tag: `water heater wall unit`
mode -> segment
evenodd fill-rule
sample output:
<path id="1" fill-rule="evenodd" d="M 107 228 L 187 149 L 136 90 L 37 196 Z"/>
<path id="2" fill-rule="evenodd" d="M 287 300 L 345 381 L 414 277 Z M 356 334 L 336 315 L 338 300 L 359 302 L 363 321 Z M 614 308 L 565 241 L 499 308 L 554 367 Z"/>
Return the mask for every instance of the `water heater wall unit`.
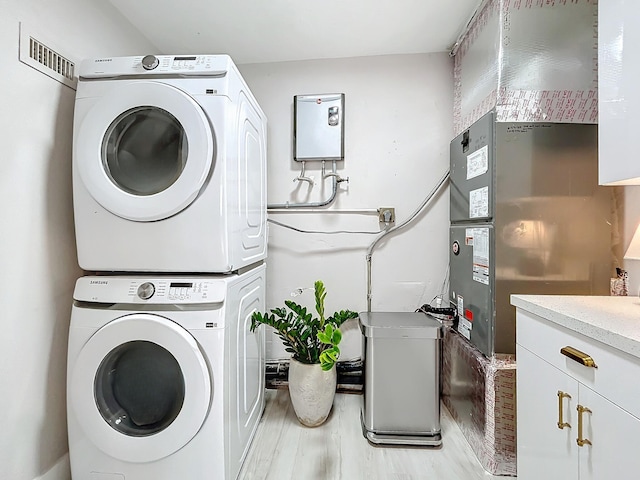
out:
<path id="1" fill-rule="evenodd" d="M 299 161 L 330 160 L 344 160 L 344 94 L 322 94 L 320 95 L 294 95 L 294 160 Z"/>

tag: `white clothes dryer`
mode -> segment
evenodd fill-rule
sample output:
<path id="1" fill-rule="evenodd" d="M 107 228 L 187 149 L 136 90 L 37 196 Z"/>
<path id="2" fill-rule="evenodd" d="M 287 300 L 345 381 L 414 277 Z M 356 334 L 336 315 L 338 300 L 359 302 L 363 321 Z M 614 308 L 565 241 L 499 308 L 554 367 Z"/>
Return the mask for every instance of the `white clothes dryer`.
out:
<path id="1" fill-rule="evenodd" d="M 91 271 L 134 272 L 196 272 L 229 273 L 266 258 L 266 117 L 230 57 L 225 55 L 150 56 L 103 58 L 83 61 L 80 66 L 73 125 L 73 192 L 78 261 L 81 268 Z"/>
<path id="2" fill-rule="evenodd" d="M 82 277 L 76 283 L 69 336 L 67 388 L 68 431 L 71 472 L 74 479 L 124 480 L 174 480 L 180 478 L 192 480 L 236 479 L 264 409 L 264 331 L 249 332 L 252 312 L 264 309 L 265 267 L 261 265 L 241 275 L 148 278 L 115 276 Z"/>

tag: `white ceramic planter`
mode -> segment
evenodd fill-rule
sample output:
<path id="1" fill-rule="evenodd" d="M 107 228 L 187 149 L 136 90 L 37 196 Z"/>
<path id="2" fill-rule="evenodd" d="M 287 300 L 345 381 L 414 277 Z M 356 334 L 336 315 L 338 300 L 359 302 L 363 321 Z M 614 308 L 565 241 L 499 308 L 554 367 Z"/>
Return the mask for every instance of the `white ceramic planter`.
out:
<path id="1" fill-rule="evenodd" d="M 330 371 L 323 371 L 319 364 L 304 364 L 292 358 L 290 362 L 288 378 L 290 398 L 298 420 L 304 425 L 310 427 L 318 426 L 325 422 L 332 408 L 336 387 L 337 375 L 335 365 Z"/>

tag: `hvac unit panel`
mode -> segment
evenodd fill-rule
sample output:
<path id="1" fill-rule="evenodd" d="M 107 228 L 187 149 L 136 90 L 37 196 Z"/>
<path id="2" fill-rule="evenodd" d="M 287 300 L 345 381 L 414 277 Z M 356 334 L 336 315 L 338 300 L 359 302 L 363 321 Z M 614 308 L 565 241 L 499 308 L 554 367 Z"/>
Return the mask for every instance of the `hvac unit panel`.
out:
<path id="1" fill-rule="evenodd" d="M 452 222 L 463 221 L 486 221 L 494 217 L 493 185 L 494 159 L 494 115 L 492 111 L 456 138 L 450 145 L 451 173 L 450 172 L 451 184 L 450 192 L 451 204 L 450 217 Z"/>
<path id="2" fill-rule="evenodd" d="M 452 299 L 458 311 L 458 331 L 475 345 L 486 355 L 491 355 L 494 348 L 493 321 L 494 303 L 495 256 L 492 248 L 495 244 L 493 226 L 489 224 L 465 224 L 452 226 L 450 230 L 450 239 L 452 247 L 450 254 L 450 265 L 451 273 L 450 288 Z"/>

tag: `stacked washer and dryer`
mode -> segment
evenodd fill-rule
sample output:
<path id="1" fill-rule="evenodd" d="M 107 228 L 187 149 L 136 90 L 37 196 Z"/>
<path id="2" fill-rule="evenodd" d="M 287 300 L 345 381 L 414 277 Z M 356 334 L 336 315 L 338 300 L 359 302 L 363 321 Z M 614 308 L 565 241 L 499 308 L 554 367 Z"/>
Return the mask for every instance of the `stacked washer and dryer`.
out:
<path id="1" fill-rule="evenodd" d="M 266 207 L 266 118 L 231 59 L 226 55 L 149 56 L 104 58 L 81 62 L 76 99 L 73 146 L 73 184 L 76 237 L 79 267 L 95 273 L 77 280 L 70 324 L 67 381 L 69 447 L 72 477 L 79 480 L 236 479 L 264 408 L 264 331 L 250 332 L 251 314 L 265 309 Z"/>

